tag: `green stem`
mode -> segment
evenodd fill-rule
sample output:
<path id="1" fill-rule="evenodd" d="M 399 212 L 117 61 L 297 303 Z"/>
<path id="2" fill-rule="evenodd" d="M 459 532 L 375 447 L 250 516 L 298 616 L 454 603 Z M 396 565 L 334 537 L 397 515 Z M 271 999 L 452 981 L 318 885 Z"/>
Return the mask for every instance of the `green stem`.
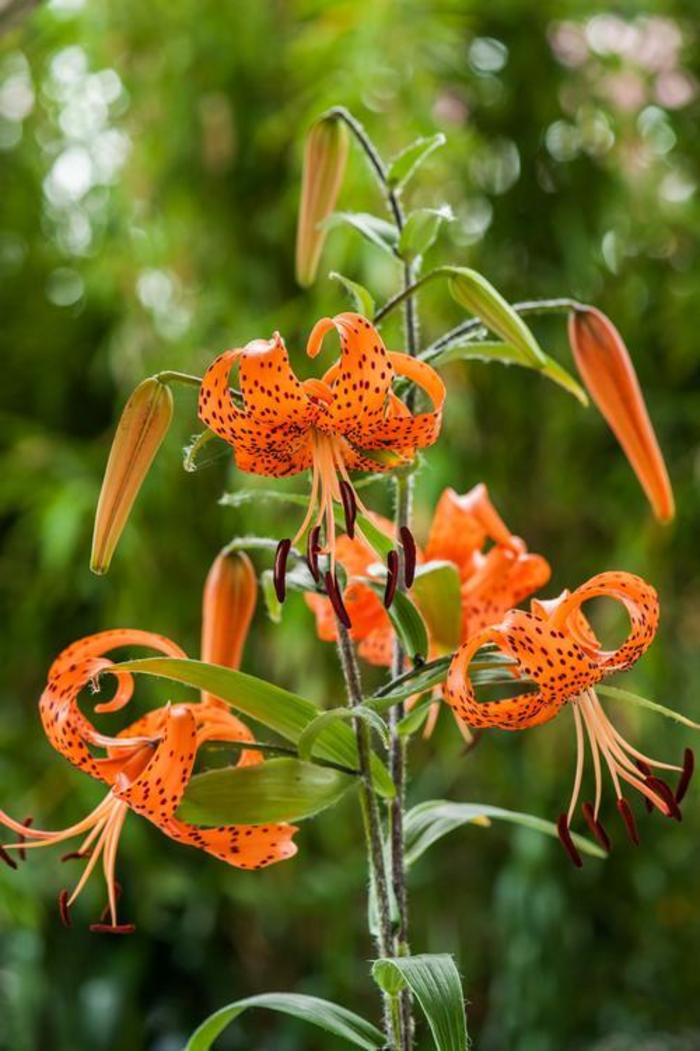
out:
<path id="1" fill-rule="evenodd" d="M 558 298 L 535 301 L 527 301 L 511 304 L 513 308 L 520 316 L 558 314 L 581 309 L 581 304 L 575 300 L 567 297 Z M 442 350 L 463 338 L 472 336 L 485 326 L 479 318 L 473 318 L 453 328 L 423 350 L 420 356 L 421 360 L 429 362 Z"/>
<path id="2" fill-rule="evenodd" d="M 376 951 L 380 957 L 392 956 L 392 935 L 390 902 L 385 860 L 384 841 L 379 807 L 371 776 L 371 741 L 369 728 L 364 720 L 357 718 L 354 723 L 361 779 L 360 799 L 371 884 L 376 904 L 377 918 Z M 339 657 L 350 707 L 357 707 L 362 704 L 363 693 L 361 677 L 352 641 L 345 626 L 336 618 Z M 393 1047 L 401 1049 L 401 1028 L 396 1028 L 391 1009 L 390 997 L 383 993 L 385 1032 Z"/>
<path id="3" fill-rule="evenodd" d="M 202 378 L 188 374 L 175 371 L 164 371 L 157 374 L 155 378 L 164 384 L 171 383 L 178 383 L 190 386 L 200 387 L 202 382 Z"/>

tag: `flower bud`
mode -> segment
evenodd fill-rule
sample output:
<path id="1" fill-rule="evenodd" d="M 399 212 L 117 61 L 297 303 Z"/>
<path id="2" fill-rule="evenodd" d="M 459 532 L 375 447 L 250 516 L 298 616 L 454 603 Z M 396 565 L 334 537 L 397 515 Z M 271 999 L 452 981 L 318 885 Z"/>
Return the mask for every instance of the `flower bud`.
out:
<path id="1" fill-rule="evenodd" d="M 301 199 L 296 242 L 296 274 L 298 283 L 305 287 L 313 284 L 327 232 L 321 224 L 333 212 L 344 175 L 349 147 L 348 129 L 342 120 L 336 116 L 325 116 L 317 120 L 308 132 L 305 148 L 302 177 Z"/>
<path id="2" fill-rule="evenodd" d="M 143 381 L 132 393 L 122 413 L 112 444 L 98 502 L 94 527 L 90 568 L 96 574 L 106 573 L 136 497 L 169 427 L 173 413 L 173 399 L 171 389 L 154 376 Z"/>
<path id="3" fill-rule="evenodd" d="M 244 552 L 223 550 L 215 559 L 209 571 L 204 588 L 201 647 L 201 657 L 203 661 L 237 669 L 240 665 L 244 646 L 255 609 L 257 594 L 257 580 L 251 561 Z M 203 700 L 211 700 L 207 695 L 203 694 Z"/>
<path id="4" fill-rule="evenodd" d="M 578 370 L 594 402 L 616 436 L 649 500 L 655 515 L 661 522 L 669 522 L 675 515 L 674 499 L 666 467 L 650 420 L 636 373 L 628 351 L 619 333 L 611 321 L 597 308 L 586 306 L 572 312 L 569 319 L 569 339 Z"/>

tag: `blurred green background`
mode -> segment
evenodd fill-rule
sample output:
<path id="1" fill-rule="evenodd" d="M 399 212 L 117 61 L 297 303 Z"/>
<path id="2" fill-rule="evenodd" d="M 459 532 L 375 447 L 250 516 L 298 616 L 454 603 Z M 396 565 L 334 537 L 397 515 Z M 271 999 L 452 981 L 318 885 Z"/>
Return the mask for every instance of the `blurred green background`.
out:
<path id="1" fill-rule="evenodd" d="M 554 564 L 553 593 L 612 566 L 642 573 L 661 591 L 664 616 L 657 642 L 625 684 L 698 717 L 700 660 L 698 252 L 699 65 L 695 0 L 614 4 L 517 0 L 404 1 L 215 0 L 49 0 L 39 8 L 5 4 L 0 45 L 0 306 L 2 346 L 0 490 L 2 633 L 0 768 L 2 807 L 50 827 L 71 823 L 99 798 L 100 789 L 53 754 L 41 732 L 35 705 L 51 658 L 70 640 L 110 625 L 163 631 L 197 654 L 201 584 L 216 549 L 236 532 L 290 533 L 284 510 L 259 505 L 236 511 L 216 506 L 224 489 L 249 484 L 223 457 L 192 476 L 183 473 L 181 449 L 198 429 L 193 391 L 176 391 L 176 423 L 146 484 L 109 576 L 98 580 L 87 571 L 92 515 L 113 427 L 128 393 L 143 376 L 168 367 L 198 373 L 219 350 L 281 329 L 298 361 L 313 320 L 347 306 L 328 269 L 365 282 L 380 300 L 397 288 L 395 265 L 348 230 L 330 235 L 316 288 L 301 293 L 293 279 L 294 228 L 304 130 L 330 103 L 350 106 L 388 157 L 420 134 L 443 130 L 449 139 L 416 179 L 408 204 L 451 204 L 457 217 L 426 261 L 475 265 L 513 300 L 568 293 L 595 303 L 615 318 L 633 353 L 674 481 L 680 513 L 671 528 L 656 527 L 631 472 L 600 417 L 532 373 L 483 364 L 449 366 L 446 426 L 418 479 L 417 532 L 425 530 L 433 503 L 446 483 L 464 491 L 483 478 L 509 525 Z M 170 841 L 132 817 L 119 854 L 125 916 L 139 926 L 131 939 L 98 938 L 86 929 L 103 902 L 99 879 L 78 902 L 71 932 L 61 928 L 54 902 L 66 879 L 55 850 L 35 853 L 17 875 L 0 866 L 0 1046 L 20 1051 L 177 1051 L 198 1020 L 230 999 L 267 990 L 299 990 L 334 998 L 372 1017 L 378 1008 L 368 975 L 361 831 L 352 799 L 301 829 L 297 859 L 261 873 L 239 873 Z M 452 951 L 466 982 L 471 1032 L 480 1051 L 686 1051 L 700 1047 L 698 792 L 691 789 L 682 826 L 646 819 L 639 851 L 621 841 L 608 862 L 573 871 L 557 843 L 499 827 L 458 832 L 418 863 L 411 878 L 414 951 Z M 410 799 L 482 800 L 554 817 L 567 802 L 575 758 L 569 718 L 523 735 L 490 734 L 469 757 L 445 712 L 434 739 L 413 747 Z M 279 628 L 258 611 L 245 667 L 325 703 L 339 703 L 340 689 L 332 648 L 318 642 L 302 599 L 292 595 Z M 318 1050 L 336 1045 L 299 1024 L 251 1014 L 221 1039 L 221 1049 Z M 614 713 L 623 729 L 662 758 L 676 757 L 688 738 L 680 728 L 627 709 Z M 432 340 L 462 317 L 443 289 L 431 287 L 420 300 L 424 338 Z M 354 151 L 340 206 L 376 210 L 380 202 L 360 156 Z M 563 321 L 535 325 L 545 349 L 570 365 Z M 164 694 L 140 684 L 144 704 Z M 399 348 L 400 329 L 387 324 L 386 337 Z M 378 485 L 374 500 L 387 509 L 390 495 Z"/>

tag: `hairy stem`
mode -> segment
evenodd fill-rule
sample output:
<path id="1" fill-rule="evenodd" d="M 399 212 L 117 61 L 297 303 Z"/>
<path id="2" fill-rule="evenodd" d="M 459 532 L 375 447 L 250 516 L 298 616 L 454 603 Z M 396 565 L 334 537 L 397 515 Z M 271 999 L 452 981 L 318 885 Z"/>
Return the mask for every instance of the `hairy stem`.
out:
<path id="1" fill-rule="evenodd" d="M 384 843 L 380 811 L 371 776 L 371 740 L 369 727 L 364 720 L 357 718 L 354 723 L 361 777 L 360 797 L 371 882 L 377 913 L 376 951 L 380 957 L 392 956 L 392 930 L 388 880 L 386 870 Z M 336 618 L 339 656 L 345 682 L 348 700 L 351 707 L 357 707 L 362 703 L 363 693 L 360 673 L 352 641 L 345 626 Z M 389 997 L 384 993 L 384 1022 L 386 1034 L 393 1047 L 402 1049 L 401 1027 L 396 1022 Z"/>

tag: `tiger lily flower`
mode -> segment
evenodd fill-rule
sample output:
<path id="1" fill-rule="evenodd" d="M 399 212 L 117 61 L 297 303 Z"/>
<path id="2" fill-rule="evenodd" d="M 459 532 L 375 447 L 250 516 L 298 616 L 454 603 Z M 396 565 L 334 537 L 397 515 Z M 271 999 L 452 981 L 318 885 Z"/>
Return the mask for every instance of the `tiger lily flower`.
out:
<path id="1" fill-rule="evenodd" d="M 425 550 L 416 549 L 416 562 L 446 561 L 453 563 L 459 574 L 461 595 L 461 640 L 465 641 L 475 632 L 492 623 L 549 580 L 551 569 L 543 557 L 528 552 L 525 543 L 510 532 L 491 502 L 485 485 L 479 484 L 463 496 L 447 488 L 439 499 L 431 525 Z M 393 630 L 386 609 L 374 591 L 359 579 L 368 576 L 376 559 L 374 552 L 362 539 L 343 536 L 337 542 L 337 557 L 349 580 L 342 598 L 352 620 L 351 636 L 358 644 L 358 653 L 371 664 L 389 667 L 392 658 Z M 329 600 L 318 593 L 306 593 L 305 600 L 315 615 L 318 635 L 323 641 L 334 641 L 336 637 L 335 617 Z M 387 520 L 372 514 L 372 522 L 391 536 L 394 526 Z M 441 649 L 433 642 L 430 657 L 441 656 Z M 484 550 L 489 540 L 493 544 L 488 551 Z"/>
<path id="2" fill-rule="evenodd" d="M 95 705 L 96 713 L 114 712 L 124 707 L 132 696 L 133 678 L 122 672 L 104 655 L 121 646 L 145 646 L 172 657 L 186 657 L 180 647 L 163 636 L 139 630 L 108 630 L 82 639 L 65 649 L 52 664 L 38 707 L 48 741 L 68 762 L 108 786 L 107 795 L 89 815 L 65 829 L 53 832 L 35 828 L 0 811 L 0 824 L 17 834 L 17 841 L 0 846 L 0 858 L 13 867 L 17 867 L 10 851 L 22 857 L 27 849 L 56 845 L 83 836 L 77 850 L 64 856 L 87 862 L 73 892 L 61 891 L 58 902 L 63 922 L 70 926 L 70 910 L 101 858 L 107 893 L 107 906 L 99 922 L 90 926 L 92 931 L 119 934 L 131 933 L 135 926 L 118 922 L 117 907 L 119 888 L 115 874 L 117 851 L 122 829 L 129 810 L 141 815 L 175 841 L 194 846 L 239 869 L 257 869 L 291 857 L 297 852 L 292 838 L 297 828 L 287 824 L 200 827 L 178 819 L 176 813 L 190 779 L 199 749 L 209 742 L 237 743 L 252 741 L 251 731 L 218 699 L 205 694 L 199 703 L 169 704 L 151 711 L 113 737 L 100 733 L 77 705 L 80 692 L 108 670 L 117 676 L 117 688 L 111 700 Z M 219 625 L 228 621 L 219 586 L 225 568 L 215 562 L 205 593 L 204 639 L 220 636 Z M 231 666 L 240 656 L 239 627 L 231 625 L 232 659 L 221 661 Z M 263 760 L 259 752 L 243 749 L 239 763 L 246 766 Z M 224 596 L 231 582 L 224 582 Z"/>
<path id="3" fill-rule="evenodd" d="M 569 339 L 577 367 L 592 398 L 621 445 L 658 519 L 662 522 L 671 522 L 675 513 L 674 498 L 666 466 L 651 423 L 637 376 L 629 353 L 616 327 L 601 311 L 589 306 L 582 306 L 572 312 L 569 319 Z"/>
<path id="4" fill-rule="evenodd" d="M 531 611 L 510 610 L 500 623 L 477 632 L 454 654 L 443 695 L 458 716 L 470 726 L 520 730 L 550 721 L 568 704 L 573 714 L 578 754 L 569 809 L 557 819 L 560 840 L 576 866 L 583 864 L 569 832 L 581 791 L 587 738 L 594 768 L 595 802 L 583 802 L 582 814 L 591 831 L 605 849 L 610 850 L 610 839 L 599 818 L 602 795 L 602 758 L 612 781 L 619 811 L 631 841 L 638 844 L 638 835 L 632 810 L 623 792 L 623 783 L 638 791 L 652 808 L 671 818 L 680 819 L 679 803 L 685 793 L 693 770 L 693 754 L 687 749 L 681 767 L 652 759 L 626 741 L 605 713 L 593 687 L 609 675 L 630 668 L 652 643 L 658 626 L 659 606 L 656 591 L 640 577 L 624 572 L 607 572 L 597 575 L 572 592 L 564 591 L 556 600 L 531 602 Z M 469 674 L 469 664 L 479 648 L 489 643 L 516 661 L 513 675 L 528 680 L 535 688 L 504 700 L 478 701 Z M 628 638 L 614 651 L 603 650 L 581 608 L 586 602 L 601 595 L 621 602 L 631 620 Z M 662 769 L 681 773 L 676 792 L 653 771 Z"/>
<path id="5" fill-rule="evenodd" d="M 280 540 L 275 561 L 274 581 L 280 602 L 284 597 L 287 554 L 308 529 L 307 550 L 309 564 L 315 578 L 320 581 L 319 554 L 329 555 L 329 569 L 324 575 L 326 590 L 340 618 L 350 625 L 336 582 L 337 536 L 334 505 L 343 507 L 347 536 L 363 535 L 356 518 L 358 510 L 368 513 L 352 486 L 350 471 L 385 472 L 412 460 L 417 450 L 434 444 L 440 430 L 445 387 L 433 368 L 403 353 L 388 351 L 373 325 L 359 314 L 343 313 L 333 318 L 323 318 L 315 325 L 308 340 L 307 353 L 313 359 L 320 353 L 325 335 L 334 329 L 340 338 L 341 358 L 319 379 L 299 380 L 291 367 L 286 347 L 278 332 L 269 340 L 259 339 L 221 354 L 207 370 L 200 388 L 199 415 L 206 426 L 232 446 L 238 469 L 259 475 L 285 477 L 312 469 L 311 488 L 308 510 L 294 538 Z M 424 391 L 432 403 L 432 410 L 413 414 L 391 389 L 395 377 L 404 376 Z M 238 364 L 242 405 L 237 403 L 229 387 L 229 373 Z"/>

